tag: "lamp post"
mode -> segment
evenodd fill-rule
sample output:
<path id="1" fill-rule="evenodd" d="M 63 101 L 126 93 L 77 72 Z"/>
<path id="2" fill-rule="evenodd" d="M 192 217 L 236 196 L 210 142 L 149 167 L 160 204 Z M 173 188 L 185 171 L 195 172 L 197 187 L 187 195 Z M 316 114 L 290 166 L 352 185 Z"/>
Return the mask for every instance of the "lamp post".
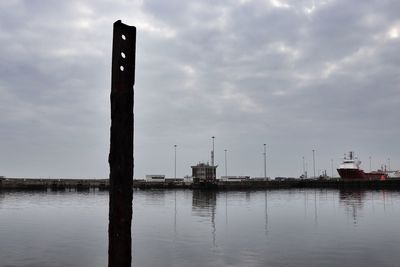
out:
<path id="1" fill-rule="evenodd" d="M 211 160 L 211 165 L 214 166 L 214 141 L 215 137 L 213 136 L 212 136 L 212 150 L 211 157 L 212 155 Z"/>
<path id="2" fill-rule="evenodd" d="M 372 170 L 371 157 L 370 155 L 369 157 L 369 165 L 370 173 Z"/>
<path id="3" fill-rule="evenodd" d="M 224 150 L 225 154 L 225 175 L 227 179 L 227 149 Z"/>
<path id="4" fill-rule="evenodd" d="M 315 168 L 315 150 L 314 149 L 312 150 L 313 156 L 313 171 L 314 177 L 313 175 L 314 179 L 316 177 Z"/>
<path id="5" fill-rule="evenodd" d="M 215 137 L 213 135 L 212 138 L 212 146 L 211 159 L 211 163 L 212 167 L 214 167 L 214 142 Z M 213 175 L 212 176 L 214 181 L 216 178 L 216 168 L 213 168 Z"/>
<path id="6" fill-rule="evenodd" d="M 264 158 L 264 178 L 267 179 L 266 166 L 266 144 L 264 144 L 264 154 L 263 152 Z"/>
<path id="7" fill-rule="evenodd" d="M 177 146 L 175 143 L 174 148 L 174 179 L 176 179 L 176 155 L 177 151 L 176 150 Z"/>

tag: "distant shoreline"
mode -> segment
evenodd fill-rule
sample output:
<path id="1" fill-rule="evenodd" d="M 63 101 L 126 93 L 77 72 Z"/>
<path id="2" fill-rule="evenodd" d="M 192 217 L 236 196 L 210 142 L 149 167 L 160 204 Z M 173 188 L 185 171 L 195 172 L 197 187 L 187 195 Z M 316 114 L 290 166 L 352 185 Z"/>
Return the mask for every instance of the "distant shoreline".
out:
<path id="1" fill-rule="evenodd" d="M 400 178 L 382 180 L 343 180 L 338 178 L 336 179 L 322 180 L 300 179 L 285 181 L 274 181 L 276 180 L 264 181 L 252 180 L 228 182 L 219 180 L 213 183 L 203 183 L 197 184 L 178 181 L 152 182 L 147 182 L 143 180 L 133 180 L 133 188 L 144 189 L 189 189 L 212 190 L 258 190 L 281 189 L 301 188 L 342 189 L 359 189 L 378 190 L 383 189 L 400 190 Z M 2 178 L 0 181 L 0 190 L 46 190 L 61 191 L 69 189 L 84 190 L 96 189 L 105 190 L 109 190 L 109 179 L 57 179 L 25 178 Z"/>

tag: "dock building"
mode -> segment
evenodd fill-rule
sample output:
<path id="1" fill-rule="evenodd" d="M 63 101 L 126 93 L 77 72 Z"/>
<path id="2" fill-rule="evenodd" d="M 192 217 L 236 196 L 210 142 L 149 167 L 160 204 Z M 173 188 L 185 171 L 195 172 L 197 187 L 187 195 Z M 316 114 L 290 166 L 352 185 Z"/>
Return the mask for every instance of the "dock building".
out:
<path id="1" fill-rule="evenodd" d="M 146 175 L 146 182 L 165 182 L 165 175 Z"/>
<path id="2" fill-rule="evenodd" d="M 208 163 L 198 163 L 197 165 L 193 166 L 191 166 L 192 170 L 192 176 L 194 181 L 203 182 L 212 182 L 216 180 L 216 167 L 217 169 L 218 165 L 213 166 Z"/>
<path id="3" fill-rule="evenodd" d="M 221 181 L 232 182 L 237 182 L 246 181 L 250 180 L 250 176 L 221 176 Z"/>

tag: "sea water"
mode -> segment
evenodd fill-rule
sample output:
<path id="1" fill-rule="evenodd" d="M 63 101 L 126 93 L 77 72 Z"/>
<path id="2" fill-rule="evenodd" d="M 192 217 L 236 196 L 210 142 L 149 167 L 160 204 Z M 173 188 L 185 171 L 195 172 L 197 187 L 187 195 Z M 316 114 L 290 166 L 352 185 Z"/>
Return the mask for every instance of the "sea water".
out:
<path id="1" fill-rule="evenodd" d="M 133 266 L 180 266 L 185 267 L 210 266 L 353 266 L 400 266 L 400 191 L 294 190 L 240 191 L 146 190 L 134 190 L 132 232 L 132 247 Z M 81 266 L 90 267 L 107 266 L 108 234 L 108 191 L 24 192 L 4 192 L 0 193 L 0 266 L 25 266 L 30 267 Z"/>

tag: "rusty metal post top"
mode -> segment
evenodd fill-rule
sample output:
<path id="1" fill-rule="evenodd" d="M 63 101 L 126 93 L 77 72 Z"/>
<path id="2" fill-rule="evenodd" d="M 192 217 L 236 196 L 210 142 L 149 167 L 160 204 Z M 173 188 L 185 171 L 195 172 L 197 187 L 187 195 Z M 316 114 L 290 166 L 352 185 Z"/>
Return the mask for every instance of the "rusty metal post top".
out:
<path id="1" fill-rule="evenodd" d="M 114 25 L 114 30 L 117 27 L 124 30 L 131 31 L 136 31 L 136 27 L 134 26 L 132 26 L 122 23 L 121 20 L 117 20 L 113 25 Z"/>
<path id="2" fill-rule="evenodd" d="M 113 26 L 113 37 L 111 79 L 111 92 L 110 96 L 111 112 L 110 144 L 109 163 L 110 168 L 109 217 L 109 253 L 108 267 L 132 267 L 132 240 L 131 236 L 132 222 L 132 211 L 133 189 L 132 185 L 133 179 L 134 157 L 133 153 L 134 141 L 134 116 L 133 112 L 134 96 L 136 27 L 123 24 L 119 19 Z"/>
<path id="3" fill-rule="evenodd" d="M 122 23 L 120 19 L 114 23 L 113 36 L 112 66 L 112 91 L 121 91 L 132 90 L 135 80 L 135 59 L 136 37 L 136 27 L 127 25 Z"/>

